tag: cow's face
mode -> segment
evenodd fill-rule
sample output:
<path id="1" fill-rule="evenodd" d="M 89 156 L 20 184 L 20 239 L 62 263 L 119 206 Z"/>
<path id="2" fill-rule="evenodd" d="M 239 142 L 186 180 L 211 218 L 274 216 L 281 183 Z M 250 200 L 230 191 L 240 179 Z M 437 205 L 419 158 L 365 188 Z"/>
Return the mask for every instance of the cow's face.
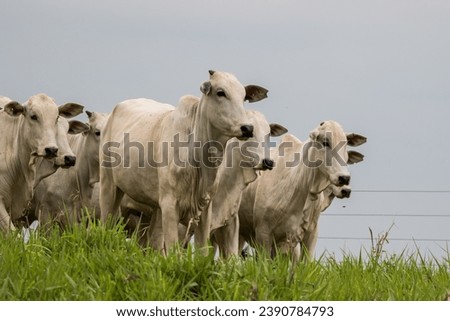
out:
<path id="1" fill-rule="evenodd" d="M 247 110 L 246 113 L 250 122 L 254 123 L 253 137 L 244 142 L 241 143 L 242 154 L 248 158 L 251 163 L 253 168 L 257 170 L 270 170 L 275 166 L 274 162 L 270 157 L 270 152 L 269 148 L 270 144 L 270 137 L 277 137 L 289 131 L 284 127 L 278 124 L 269 124 L 263 114 L 259 112 Z"/>
<path id="2" fill-rule="evenodd" d="M 306 161 L 308 162 L 307 166 L 316 167 L 326 176 L 330 183 L 339 186 L 348 185 L 350 181 L 350 175 L 347 164 L 348 159 L 347 146 L 347 138 L 342 128 L 337 122 L 331 121 L 327 121 L 320 124 L 320 126 L 310 133 L 310 142 L 305 145 L 305 155 L 307 155 Z"/>
<path id="3" fill-rule="evenodd" d="M 207 108 L 207 117 L 209 122 L 217 131 L 218 136 L 235 137 L 242 139 L 247 139 L 253 136 L 254 125 L 247 119 L 244 109 L 244 101 L 254 102 L 265 98 L 267 93 L 266 89 L 256 86 L 248 86 L 244 87 L 234 76 L 228 73 L 210 71 L 210 80 L 201 85 L 201 90 L 203 94 L 203 99 Z"/>
<path id="4" fill-rule="evenodd" d="M 336 197 L 341 199 L 345 198 L 349 198 L 351 194 L 351 188 L 349 185 L 337 186 L 332 184 L 327 188 L 328 192 L 328 197 L 332 198 Z"/>
<path id="5" fill-rule="evenodd" d="M 108 118 L 108 114 L 93 112 L 85 111 L 89 119 L 89 130 L 84 133 L 87 137 L 86 138 L 86 152 L 94 161 L 98 162 L 99 160 L 100 137 L 104 127 Z"/>
<path id="6" fill-rule="evenodd" d="M 23 116 L 23 121 L 22 134 L 25 138 L 29 147 L 32 151 L 32 155 L 39 156 L 50 159 L 57 157 L 58 151 L 57 137 L 59 117 L 72 117 L 82 112 L 83 106 L 77 104 L 69 103 L 58 107 L 55 103 L 53 99 L 44 94 L 39 94 L 32 97 L 23 105 L 17 102 L 12 101 L 5 105 L 4 109 L 6 113 L 13 117 Z"/>
<path id="7" fill-rule="evenodd" d="M 57 134 L 56 139 L 58 147 L 58 151 L 57 156 L 54 161 L 56 166 L 64 168 L 68 168 L 75 165 L 76 161 L 76 156 L 72 150 L 69 144 L 67 135 L 73 135 L 77 134 L 82 133 L 89 130 L 89 126 L 86 124 L 76 120 L 69 121 L 63 117 L 59 117 L 57 127 Z"/>
<path id="8" fill-rule="evenodd" d="M 56 141 L 57 122 L 59 115 L 58 108 L 53 100 L 47 96 L 42 94 L 31 97 L 24 105 L 22 105 L 16 102 L 10 102 L 5 107 L 5 112 L 12 116 L 23 116 L 23 121 L 22 134 L 26 139 L 33 155 L 41 156 L 47 158 L 53 158 L 57 156 L 58 148 Z"/>

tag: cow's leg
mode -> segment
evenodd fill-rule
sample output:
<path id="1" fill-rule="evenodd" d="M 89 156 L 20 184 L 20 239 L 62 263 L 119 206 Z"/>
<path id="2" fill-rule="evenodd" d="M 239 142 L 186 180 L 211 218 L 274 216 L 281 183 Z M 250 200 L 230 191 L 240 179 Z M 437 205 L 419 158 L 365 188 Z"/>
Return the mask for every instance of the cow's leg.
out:
<path id="1" fill-rule="evenodd" d="M 200 217 L 199 225 L 195 229 L 195 234 L 194 240 L 196 247 L 202 255 L 207 256 L 209 252 L 208 246 L 208 242 L 210 234 L 211 219 L 212 211 L 211 207 L 211 203 L 202 213 Z"/>
<path id="2" fill-rule="evenodd" d="M 104 174 L 100 183 L 100 202 L 101 220 L 104 224 L 110 215 L 113 217 L 113 220 L 118 220 L 120 214 L 118 214 L 121 201 L 123 197 L 124 193 L 116 186 L 114 184 L 107 173 Z"/>
<path id="3" fill-rule="evenodd" d="M 300 262 L 300 260 L 302 257 L 302 244 L 299 242 L 298 241 L 292 249 L 291 248 L 292 254 L 292 260 L 294 264 Z"/>
<path id="4" fill-rule="evenodd" d="M 178 225 L 180 220 L 177 206 L 177 202 L 176 198 L 171 195 L 166 194 L 160 201 L 160 205 L 162 218 L 161 219 L 162 229 L 164 240 L 164 250 L 167 256 L 169 251 L 172 247 L 178 243 Z"/>
<path id="5" fill-rule="evenodd" d="M 148 244 L 154 249 L 159 251 L 163 251 L 164 247 L 164 239 L 162 219 L 162 211 L 158 208 L 151 216 L 149 226 L 145 232 L 148 238 Z"/>
<path id="6" fill-rule="evenodd" d="M 247 254 L 246 252 L 247 248 L 244 248 L 246 241 L 240 234 L 239 237 L 238 251 L 241 251 L 241 256 L 243 256 L 245 258 Z"/>
<path id="7" fill-rule="evenodd" d="M 110 186 L 110 187 L 105 189 L 103 200 L 101 195 L 100 198 L 101 216 L 101 220 L 104 224 L 108 219 L 108 217 L 112 217 L 113 221 L 117 221 L 119 218 L 119 212 L 120 204 L 124 194 L 119 188 L 114 186 Z M 102 192 L 103 194 L 103 187 Z"/>
<path id="8" fill-rule="evenodd" d="M 257 246 L 263 249 L 270 255 L 271 253 L 272 247 L 274 242 L 270 228 L 260 225 L 255 227 L 255 239 Z"/>
<path id="9" fill-rule="evenodd" d="M 4 232 L 13 231 L 15 230 L 15 226 L 13 224 L 10 216 L 6 209 L 3 199 L 0 199 L 0 227 Z"/>
<path id="10" fill-rule="evenodd" d="M 218 244 L 220 253 L 222 257 L 227 258 L 233 255 L 237 256 L 239 253 L 239 221 L 237 215 L 231 218 L 227 225 L 220 228 L 215 231 L 214 235 Z"/>
<path id="11" fill-rule="evenodd" d="M 64 214 L 61 213 L 63 212 L 58 210 L 56 214 L 55 213 L 53 218 L 49 210 L 46 206 L 42 205 L 41 206 L 37 206 L 36 211 L 36 216 L 39 222 L 39 224 L 43 233 L 47 234 L 51 230 L 52 224 L 56 221 Z"/>
<path id="12" fill-rule="evenodd" d="M 304 244 L 302 250 L 302 258 L 306 258 L 311 259 L 315 249 L 317 242 L 318 235 L 318 231 L 317 227 L 310 231 L 306 231 L 304 237 Z"/>

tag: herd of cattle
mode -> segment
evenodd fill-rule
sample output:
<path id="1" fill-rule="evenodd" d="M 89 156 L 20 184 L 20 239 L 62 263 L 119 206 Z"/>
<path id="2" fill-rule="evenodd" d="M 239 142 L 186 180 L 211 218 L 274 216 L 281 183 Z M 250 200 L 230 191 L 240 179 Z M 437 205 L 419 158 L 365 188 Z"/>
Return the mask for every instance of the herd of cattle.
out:
<path id="1" fill-rule="evenodd" d="M 78 223 L 85 208 L 104 222 L 123 217 L 129 229 L 138 232 L 140 244 L 166 252 L 176 244 L 186 245 L 192 237 L 199 251 L 207 251 L 209 241 L 226 257 L 239 254 L 245 242 L 273 253 L 290 253 L 295 261 L 313 252 L 317 240 L 319 216 L 335 198 L 349 197 L 351 192 L 348 165 L 362 161 L 363 155 L 346 147 L 364 144 L 366 137 L 352 133 L 347 135 L 336 121 L 325 121 L 311 131 L 308 140 L 302 142 L 278 124 L 269 124 L 261 112 L 244 109 L 244 102 L 257 102 L 267 97 L 267 89 L 253 85 L 244 86 L 230 73 L 210 71 L 209 80 L 200 85 L 201 97 L 183 96 L 176 107 L 147 99 L 131 99 L 119 103 L 110 114 L 86 111 L 88 123 L 69 119 L 82 113 L 84 107 L 73 102 L 57 106 L 53 99 L 44 94 L 35 95 L 22 104 L 0 96 L 0 224 L 3 231 L 15 230 L 18 225 L 35 218 L 44 229 L 54 223 L 64 226 Z M 276 146 L 271 146 L 269 136 L 281 136 Z"/>

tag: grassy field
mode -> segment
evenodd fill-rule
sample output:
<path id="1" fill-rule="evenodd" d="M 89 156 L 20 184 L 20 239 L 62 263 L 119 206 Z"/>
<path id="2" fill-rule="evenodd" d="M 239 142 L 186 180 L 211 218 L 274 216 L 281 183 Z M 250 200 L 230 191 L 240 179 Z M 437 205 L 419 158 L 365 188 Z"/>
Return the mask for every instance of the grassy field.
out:
<path id="1" fill-rule="evenodd" d="M 0 300 L 446 300 L 450 284 L 450 257 L 425 261 L 419 254 L 387 257 L 372 256 L 368 259 L 346 255 L 338 262 L 332 257 L 323 256 L 319 260 L 292 266 L 284 256 L 271 260 L 261 255 L 257 258 L 221 260 L 195 255 L 191 249 L 174 251 L 168 258 L 151 251 L 142 251 L 133 238 L 127 241 L 122 226 L 109 229 L 94 224 L 88 229 L 76 227 L 69 231 L 61 233 L 55 230 L 47 236 L 32 237 L 26 245 L 18 234 L 0 235 Z"/>

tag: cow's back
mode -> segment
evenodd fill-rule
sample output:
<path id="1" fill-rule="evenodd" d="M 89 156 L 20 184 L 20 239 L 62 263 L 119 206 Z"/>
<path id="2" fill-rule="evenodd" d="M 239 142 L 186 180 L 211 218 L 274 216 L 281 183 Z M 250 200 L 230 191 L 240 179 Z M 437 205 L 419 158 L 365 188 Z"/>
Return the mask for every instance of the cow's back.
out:
<path id="1" fill-rule="evenodd" d="M 106 124 L 102 134 L 100 157 L 100 165 L 111 170 L 114 184 L 134 199 L 145 204 L 158 202 L 158 166 L 150 166 L 163 161 L 161 149 L 161 133 L 164 129 L 165 118 L 174 110 L 173 106 L 157 102 L 153 100 L 141 98 L 129 100 L 119 103 L 114 109 Z M 105 144 L 109 145 L 110 152 L 105 148 Z M 137 180 L 146 184 L 136 184 Z M 116 161 L 107 164 L 108 161 Z"/>

